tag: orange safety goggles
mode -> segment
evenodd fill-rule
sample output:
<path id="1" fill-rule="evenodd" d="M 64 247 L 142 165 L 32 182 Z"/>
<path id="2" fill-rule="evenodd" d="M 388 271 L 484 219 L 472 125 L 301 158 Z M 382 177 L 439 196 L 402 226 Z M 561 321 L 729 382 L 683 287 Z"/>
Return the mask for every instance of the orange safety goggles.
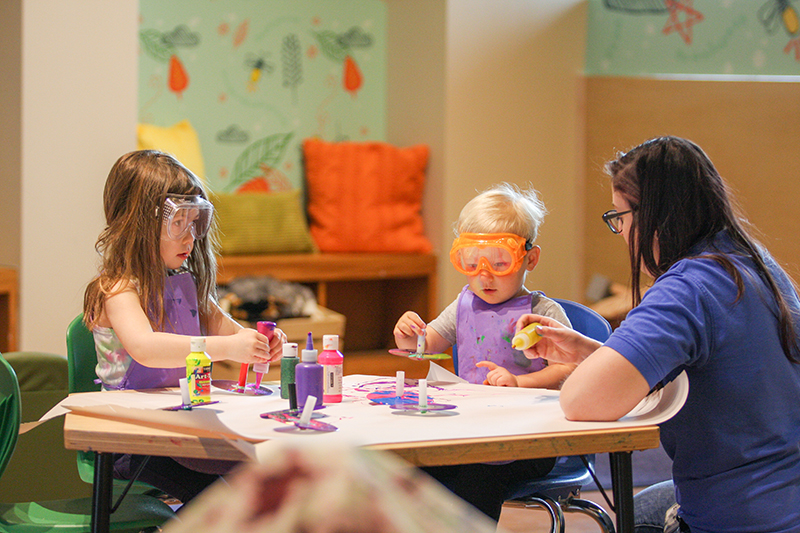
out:
<path id="1" fill-rule="evenodd" d="M 468 275 L 476 275 L 483 269 L 495 275 L 502 276 L 517 272 L 522 265 L 525 255 L 533 246 L 531 242 L 517 235 L 506 233 L 464 233 L 455 239 L 450 252 L 450 260 L 458 271 Z"/>

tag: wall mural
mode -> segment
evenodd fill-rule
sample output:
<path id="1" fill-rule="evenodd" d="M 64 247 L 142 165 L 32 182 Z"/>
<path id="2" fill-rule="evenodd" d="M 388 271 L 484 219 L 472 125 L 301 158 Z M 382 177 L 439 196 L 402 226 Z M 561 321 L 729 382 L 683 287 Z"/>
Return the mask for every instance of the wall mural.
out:
<path id="1" fill-rule="evenodd" d="M 588 75 L 644 76 L 662 74 L 730 75 L 800 75 L 800 22 L 795 0 L 590 0 L 586 71 Z"/>
<path id="2" fill-rule="evenodd" d="M 189 0 L 140 0 L 139 122 L 167 127 L 187 119 L 199 135 L 208 186 L 220 192 L 263 191 L 302 188 L 302 140 L 314 136 L 327 140 L 385 140 L 386 48 L 386 6 L 382 0 L 228 0 L 224 2 Z"/>

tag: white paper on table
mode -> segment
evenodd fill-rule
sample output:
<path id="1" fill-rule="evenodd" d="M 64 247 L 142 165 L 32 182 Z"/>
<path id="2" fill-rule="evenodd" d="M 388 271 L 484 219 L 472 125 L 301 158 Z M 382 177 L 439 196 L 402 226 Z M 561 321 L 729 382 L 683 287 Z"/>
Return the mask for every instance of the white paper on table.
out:
<path id="1" fill-rule="evenodd" d="M 454 383 L 467 383 L 467 381 L 430 360 L 429 370 L 426 379 L 428 384 L 435 385 Z"/>
<path id="2" fill-rule="evenodd" d="M 653 425 L 666 421 L 680 410 L 688 394 L 688 379 L 683 372 L 678 378 L 644 401 L 621 420 L 610 422 L 578 422 L 566 420 L 558 403 L 558 391 L 453 383 L 428 385 L 428 394 L 434 403 L 456 404 L 456 409 L 417 416 L 382 405 L 372 404 L 365 396 L 370 392 L 395 389 L 395 377 L 355 375 L 344 376 L 343 403 L 325 405 L 319 412 L 327 416 L 320 420 L 338 427 L 338 432 L 326 433 L 296 429 L 276 421 L 262 418 L 261 414 L 288 408 L 288 402 L 275 393 L 268 396 L 247 396 L 217 389 L 212 391 L 212 399 L 220 403 L 183 411 L 163 411 L 162 408 L 181 404 L 179 390 L 96 392 L 70 396 L 59 404 L 61 408 L 90 415 L 116 418 L 134 423 L 171 427 L 189 432 L 210 431 L 231 439 L 241 437 L 255 441 L 275 439 L 311 439 L 359 445 L 411 442 L 422 440 L 478 438 Z M 251 457 L 258 453 L 258 445 L 245 452 Z"/>

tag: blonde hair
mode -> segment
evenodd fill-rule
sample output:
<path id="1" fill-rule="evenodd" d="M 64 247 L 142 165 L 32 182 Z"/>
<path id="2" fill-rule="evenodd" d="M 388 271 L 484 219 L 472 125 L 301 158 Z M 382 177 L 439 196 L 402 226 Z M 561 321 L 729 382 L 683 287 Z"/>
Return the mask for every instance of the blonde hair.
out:
<path id="1" fill-rule="evenodd" d="M 464 206 L 455 225 L 456 236 L 462 233 L 510 233 L 520 236 L 533 243 L 538 236 L 539 228 L 547 212 L 544 205 L 537 192 L 532 186 L 522 191 L 517 185 L 504 182 L 495 185 L 477 195 Z"/>
<path id="2" fill-rule="evenodd" d="M 100 234 L 95 246 L 102 259 L 99 275 L 88 284 L 84 298 L 84 321 L 90 330 L 95 326 L 104 309 L 106 299 L 124 289 L 129 281 L 137 287 L 143 307 L 154 329 L 162 330 L 164 325 L 163 292 L 167 270 L 160 253 L 160 246 L 163 206 L 168 195 L 198 195 L 207 199 L 207 194 L 202 183 L 194 174 L 171 155 L 153 150 L 139 150 L 121 156 L 112 167 L 106 181 L 103 198 L 106 227 Z M 206 331 L 213 303 L 216 297 L 216 222 L 212 220 L 212 225 L 208 235 L 195 241 L 193 250 L 186 263 L 196 282 L 201 326 Z"/>

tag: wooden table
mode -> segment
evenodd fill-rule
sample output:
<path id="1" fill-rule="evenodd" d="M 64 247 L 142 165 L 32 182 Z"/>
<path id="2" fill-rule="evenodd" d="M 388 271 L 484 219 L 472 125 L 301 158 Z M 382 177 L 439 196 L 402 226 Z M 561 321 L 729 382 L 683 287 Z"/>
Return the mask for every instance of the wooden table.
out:
<path id="1" fill-rule="evenodd" d="M 658 447 L 659 441 L 659 430 L 657 426 L 641 426 L 499 437 L 450 440 L 422 440 L 415 442 L 373 445 L 367 448 L 390 451 L 417 466 L 428 466 L 475 463 L 489 460 L 498 461 L 596 453 L 611 453 L 612 482 L 618 531 L 622 533 L 633 533 L 633 501 L 631 452 Z M 92 531 L 96 533 L 108 532 L 112 482 L 112 453 L 125 453 L 233 460 L 248 460 L 248 456 L 216 434 L 191 434 L 69 413 L 66 417 L 64 429 L 66 449 L 95 451 L 96 455 Z"/>

